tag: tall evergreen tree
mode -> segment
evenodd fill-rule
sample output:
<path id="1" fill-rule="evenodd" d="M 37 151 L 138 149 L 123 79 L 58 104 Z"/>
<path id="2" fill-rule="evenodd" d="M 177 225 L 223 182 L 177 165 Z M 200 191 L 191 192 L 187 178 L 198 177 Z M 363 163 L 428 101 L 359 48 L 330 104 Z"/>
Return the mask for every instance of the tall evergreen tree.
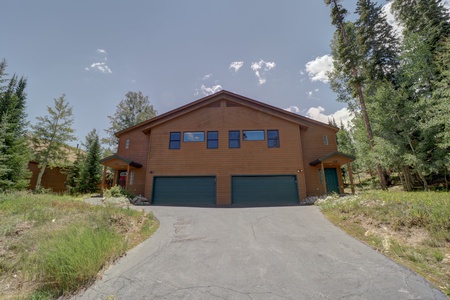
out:
<path id="1" fill-rule="evenodd" d="M 0 152 L 0 156 L 9 158 L 4 163 L 4 171 L 0 176 L 0 190 L 22 189 L 28 187 L 30 173 L 28 169 L 28 164 L 30 157 L 29 148 L 25 137 L 26 117 L 26 95 L 25 91 L 26 85 L 26 81 L 23 77 L 19 78 L 14 74 L 10 79 L 4 78 L 7 76 L 6 71 L 7 64 L 5 59 L 0 62 L 0 123 L 3 124 L 3 146 Z"/>
<path id="2" fill-rule="evenodd" d="M 36 190 L 40 189 L 42 177 L 46 168 L 67 163 L 68 153 L 69 148 L 68 143 L 75 140 L 74 131 L 72 127 L 74 121 L 72 113 L 72 107 L 70 107 L 63 94 L 59 99 L 54 99 L 54 107 L 47 107 L 48 115 L 41 117 L 37 117 L 38 122 L 32 126 L 33 131 L 31 140 L 33 145 L 34 156 L 35 160 L 39 163 L 40 171 L 38 175 L 36 186 Z"/>
<path id="3" fill-rule="evenodd" d="M 438 44 L 450 36 L 450 18 L 449 13 L 443 4 L 443 0 L 394 0 L 391 9 L 394 14 L 404 27 L 404 32 L 402 33 L 406 36 L 412 33 L 418 34 L 426 39 L 426 43 L 430 45 L 433 52 L 439 48 Z"/>
<path id="4" fill-rule="evenodd" d="M 79 191 L 83 193 L 88 193 L 97 192 L 101 181 L 102 173 L 102 166 L 99 161 L 101 158 L 101 149 L 98 132 L 94 129 L 86 137 L 86 141 L 85 145 L 86 151 L 86 156 L 81 169 L 79 183 Z"/>
<path id="5" fill-rule="evenodd" d="M 374 81 L 387 80 L 391 82 L 395 81 L 394 76 L 397 70 L 399 63 L 398 59 L 399 49 L 399 42 L 394 32 L 392 27 L 387 21 L 386 16 L 382 9 L 382 6 L 377 4 L 371 0 L 360 0 L 357 2 L 356 13 L 359 17 L 355 22 L 356 30 L 356 37 L 362 59 L 363 70 L 366 80 Z"/>
<path id="6" fill-rule="evenodd" d="M 374 137 L 372 127 L 366 105 L 365 96 L 363 90 L 364 72 L 361 72 L 362 67 L 363 53 L 360 49 L 360 45 L 357 44 L 355 28 L 352 23 L 346 22 L 345 17 L 348 11 L 336 0 L 325 0 L 326 5 L 331 7 L 331 13 L 332 23 L 337 29 L 335 37 L 333 56 L 335 63 L 334 77 L 342 78 L 341 74 L 345 74 L 344 79 L 348 80 L 347 84 L 342 81 L 334 85 L 342 88 L 342 85 L 351 85 L 353 89 L 352 97 L 356 98 L 360 101 L 357 106 L 364 121 L 369 143 L 371 150 L 375 147 Z M 377 164 L 377 172 L 381 188 L 386 190 L 386 183 L 381 165 Z M 337 83 L 339 80 L 335 80 Z"/>
<path id="7" fill-rule="evenodd" d="M 143 95 L 142 92 L 131 92 L 131 91 L 126 94 L 124 99 L 117 105 L 115 114 L 108 117 L 110 121 L 110 127 L 105 131 L 109 137 L 102 139 L 102 142 L 107 144 L 113 148 L 117 148 L 118 139 L 113 135 L 117 132 L 133 126 L 156 116 L 157 112 L 150 103 L 148 97 Z"/>
<path id="8" fill-rule="evenodd" d="M 5 116 L 1 119 L 0 128 L 0 192 L 5 187 L 10 185 L 10 183 L 5 175 L 7 175 L 7 173 L 11 171 L 7 163 L 10 158 L 9 154 L 5 153 L 6 143 L 5 144 L 8 131 L 10 125 L 7 122 L 7 117 Z"/>

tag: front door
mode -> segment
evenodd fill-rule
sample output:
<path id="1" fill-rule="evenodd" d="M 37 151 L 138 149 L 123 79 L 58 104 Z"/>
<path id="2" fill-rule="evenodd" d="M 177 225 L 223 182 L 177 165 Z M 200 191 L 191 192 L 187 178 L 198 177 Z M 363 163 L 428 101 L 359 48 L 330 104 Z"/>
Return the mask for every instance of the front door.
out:
<path id="1" fill-rule="evenodd" d="M 127 175 L 127 170 L 118 170 L 117 183 L 117 185 L 122 186 L 120 187 L 124 188 L 126 187 Z"/>
<path id="2" fill-rule="evenodd" d="M 325 168 L 325 177 L 326 181 L 327 193 L 335 193 L 340 194 L 339 183 L 337 174 L 337 170 L 334 168 Z"/>

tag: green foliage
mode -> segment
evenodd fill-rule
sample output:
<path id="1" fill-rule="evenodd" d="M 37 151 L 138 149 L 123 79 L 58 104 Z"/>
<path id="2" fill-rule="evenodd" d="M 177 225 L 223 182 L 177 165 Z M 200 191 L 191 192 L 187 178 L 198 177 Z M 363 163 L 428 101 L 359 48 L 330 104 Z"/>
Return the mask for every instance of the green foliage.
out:
<path id="1" fill-rule="evenodd" d="M 28 164 L 30 157 L 29 148 L 25 136 L 25 129 L 27 125 L 26 116 L 26 96 L 25 91 L 26 85 L 26 81 L 23 77 L 19 78 L 14 74 L 9 80 L 5 78 L 7 65 L 6 60 L 0 61 L 0 166 L 0 191 L 15 190 L 25 189 L 28 186 L 30 173 L 28 170 Z"/>
<path id="2" fill-rule="evenodd" d="M 33 130 L 31 140 L 33 146 L 34 160 L 39 163 L 40 171 L 37 180 L 36 189 L 39 189 L 43 173 L 44 173 L 47 166 L 59 166 L 67 164 L 67 160 L 69 148 L 68 143 L 75 140 L 73 125 L 74 120 L 72 113 L 72 107 L 70 107 L 63 94 L 59 99 L 54 99 L 54 107 L 47 107 L 48 115 L 36 118 L 38 122 L 32 126 Z"/>
<path id="3" fill-rule="evenodd" d="M 94 281 L 100 270 L 124 254 L 124 252 L 152 234 L 157 227 L 157 221 L 150 215 L 133 210 L 128 210 L 111 206 L 104 207 L 91 205 L 67 196 L 61 196 L 23 193 L 0 194 L 0 264 L 0 282 L 8 285 L 16 274 L 15 282 L 19 281 L 19 289 L 1 289 L 0 298 L 13 299 L 19 298 L 30 299 L 55 299 L 62 295 L 71 295 L 79 289 L 84 288 Z"/>
<path id="4" fill-rule="evenodd" d="M 78 149 L 76 154 L 76 158 L 72 165 L 70 167 L 67 175 L 67 179 L 65 183 L 67 188 L 67 190 L 71 195 L 78 194 L 80 193 L 79 184 L 81 176 L 81 169 L 82 169 L 85 158 L 84 154 Z"/>
<path id="5" fill-rule="evenodd" d="M 334 60 L 334 71 L 329 74 L 332 90 L 336 92 L 339 100 L 347 103 L 350 109 L 355 115 L 351 135 L 357 159 L 355 165 L 371 174 L 377 173 L 380 182 L 393 171 L 397 171 L 405 189 L 409 191 L 420 186 L 427 191 L 433 180 L 444 181 L 447 189 L 449 184 L 448 176 L 450 163 L 450 102 L 449 83 L 450 48 L 448 40 L 450 36 L 450 21 L 448 13 L 440 0 L 394 0 L 392 6 L 393 12 L 404 26 L 403 37 L 400 41 L 393 32 L 392 27 L 388 24 L 380 6 L 371 0 L 358 0 L 355 13 L 357 17 L 354 22 L 345 21 L 346 10 L 339 1 L 327 0 L 326 4 L 331 6 L 332 22 L 337 29 L 331 44 L 332 53 Z M 380 166 L 384 169 L 384 176 L 380 176 Z"/>
<path id="6" fill-rule="evenodd" d="M 103 267 L 104 263 L 112 257 L 117 258 L 126 250 L 126 244 L 119 234 L 109 228 L 109 226 L 100 226 L 95 228 L 89 227 L 84 224 L 72 224 L 58 232 L 54 232 L 52 238 L 47 241 L 42 243 L 39 248 L 39 253 L 35 259 L 33 275 L 38 281 L 43 283 L 40 289 L 54 291 L 57 296 L 70 293 L 70 291 L 77 290 L 92 282 L 99 270 Z"/>
<path id="7" fill-rule="evenodd" d="M 125 197 L 129 199 L 134 197 L 134 195 L 130 192 L 124 189 L 120 186 L 119 185 L 115 185 L 109 189 L 104 189 L 103 192 L 103 196 L 107 198 L 116 197 Z"/>
<path id="8" fill-rule="evenodd" d="M 108 117 L 110 121 L 110 127 L 105 131 L 109 137 L 102 139 L 102 142 L 107 144 L 113 148 L 117 147 L 118 140 L 114 134 L 120 131 L 133 126 L 156 116 L 157 112 L 150 103 L 147 96 L 145 96 L 140 92 L 131 92 L 131 91 L 126 94 L 124 99 L 117 105 L 115 114 Z"/>
<path id="9" fill-rule="evenodd" d="M 85 146 L 86 150 L 86 156 L 82 164 L 80 172 L 80 176 L 78 182 L 78 188 L 79 192 L 84 193 L 90 193 L 99 191 L 99 186 L 101 182 L 102 170 L 102 166 L 99 161 L 101 158 L 101 150 L 99 138 L 97 131 L 94 129 L 87 135 L 86 140 Z"/>

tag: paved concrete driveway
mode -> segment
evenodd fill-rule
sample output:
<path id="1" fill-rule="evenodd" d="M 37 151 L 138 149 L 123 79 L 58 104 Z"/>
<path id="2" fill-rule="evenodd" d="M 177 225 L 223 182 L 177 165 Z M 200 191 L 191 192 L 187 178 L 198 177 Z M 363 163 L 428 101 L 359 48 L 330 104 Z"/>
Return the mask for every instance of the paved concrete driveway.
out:
<path id="1" fill-rule="evenodd" d="M 447 299 L 447 297 L 418 275 L 398 265 L 347 235 L 328 222 L 315 206 L 296 207 L 249 208 L 205 208 L 151 207 L 161 223 L 160 229 L 148 240 L 137 247 L 104 274 L 103 278 L 77 298 L 86 299 L 106 299 L 109 295 L 113 299 L 396 299 Z"/>

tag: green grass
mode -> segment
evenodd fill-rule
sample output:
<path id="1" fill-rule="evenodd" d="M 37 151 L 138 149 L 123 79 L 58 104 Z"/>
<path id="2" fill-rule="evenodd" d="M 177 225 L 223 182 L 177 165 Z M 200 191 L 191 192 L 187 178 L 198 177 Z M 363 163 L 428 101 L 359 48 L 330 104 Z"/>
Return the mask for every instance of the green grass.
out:
<path id="1" fill-rule="evenodd" d="M 450 265 L 445 261 L 446 255 L 450 255 L 450 192 L 395 192 L 369 191 L 358 195 L 341 198 L 335 197 L 330 197 L 323 201 L 318 202 L 323 213 L 334 223 L 352 235 L 393 259 L 414 270 L 431 281 L 439 288 L 450 296 Z"/>
<path id="2" fill-rule="evenodd" d="M 6 286 L 10 288 L 0 290 L 0 298 L 23 299 L 52 299 L 64 295 L 69 295 L 93 282 L 100 271 L 125 253 L 125 251 L 149 237 L 159 225 L 152 215 L 125 208 L 92 206 L 68 196 L 40 195 L 24 193 L 0 195 L 0 286 Z"/>

